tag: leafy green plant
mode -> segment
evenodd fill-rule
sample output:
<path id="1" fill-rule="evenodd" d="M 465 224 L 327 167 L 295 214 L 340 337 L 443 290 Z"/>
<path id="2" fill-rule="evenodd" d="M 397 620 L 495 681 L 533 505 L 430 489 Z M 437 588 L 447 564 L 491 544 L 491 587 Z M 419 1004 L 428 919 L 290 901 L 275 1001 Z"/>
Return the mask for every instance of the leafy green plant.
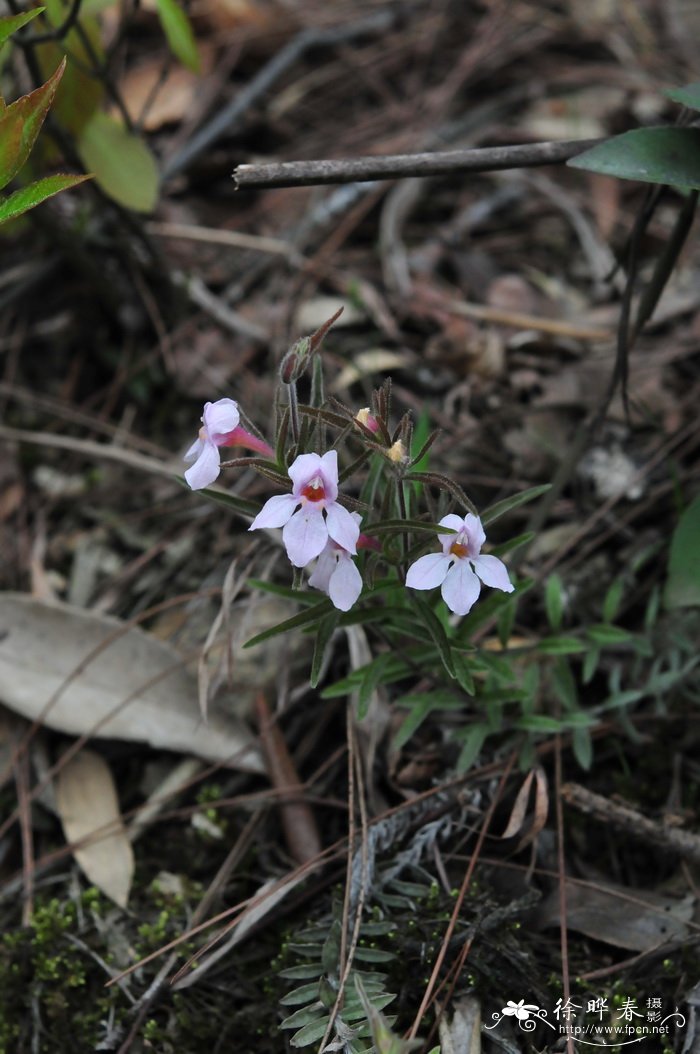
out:
<path id="1" fill-rule="evenodd" d="M 0 190 L 4 189 L 23 169 L 33 148 L 65 70 L 65 57 L 44 84 L 29 94 L 20 98 L 8 106 L 0 97 Z M 86 175 L 56 174 L 36 181 L 0 199 L 0 225 L 20 216 L 61 191 L 77 185 L 90 177 Z M 0 19 L 0 47 L 4 45 L 11 35 L 42 12 L 42 7 L 34 11 Z"/>

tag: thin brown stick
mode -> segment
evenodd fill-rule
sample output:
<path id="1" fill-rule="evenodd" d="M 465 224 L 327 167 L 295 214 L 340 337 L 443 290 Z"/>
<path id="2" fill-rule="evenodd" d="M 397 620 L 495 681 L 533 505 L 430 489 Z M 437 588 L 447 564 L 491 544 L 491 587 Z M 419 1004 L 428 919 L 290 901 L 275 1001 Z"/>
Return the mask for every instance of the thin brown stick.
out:
<path id="1" fill-rule="evenodd" d="M 601 139 L 557 141 L 400 155 L 366 156 L 361 158 L 282 162 L 262 165 L 250 164 L 238 165 L 233 174 L 236 189 L 291 187 L 433 176 L 447 173 L 496 171 L 505 169 L 531 167 L 562 163 L 600 143 Z"/>

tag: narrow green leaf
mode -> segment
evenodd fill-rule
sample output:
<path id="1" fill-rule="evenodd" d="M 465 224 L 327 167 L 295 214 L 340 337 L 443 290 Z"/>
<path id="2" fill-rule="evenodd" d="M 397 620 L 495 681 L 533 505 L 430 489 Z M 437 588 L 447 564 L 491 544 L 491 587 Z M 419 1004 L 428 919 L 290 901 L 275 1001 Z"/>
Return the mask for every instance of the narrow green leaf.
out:
<path id="1" fill-rule="evenodd" d="M 243 645 L 244 648 L 248 648 L 280 634 L 287 632 L 292 629 L 311 625 L 319 619 L 326 617 L 334 610 L 329 600 L 324 600 L 311 608 L 292 617 L 273 627 L 258 634 Z"/>
<path id="2" fill-rule="evenodd" d="M 599 648 L 594 647 L 587 651 L 583 662 L 582 677 L 583 684 L 589 684 L 595 675 L 600 660 L 601 652 Z"/>
<path id="3" fill-rule="evenodd" d="M 624 582 L 622 578 L 617 578 L 610 586 L 607 591 L 603 602 L 602 611 L 602 615 L 604 623 L 612 623 L 619 611 L 624 592 Z"/>
<path id="4" fill-rule="evenodd" d="M 103 112 L 96 112 L 84 126 L 77 143 L 79 154 L 86 168 L 94 174 L 96 181 L 108 196 L 125 208 L 147 213 L 153 210 L 158 200 L 159 177 L 155 159 L 143 139 L 131 133 L 115 119 Z"/>
<path id="5" fill-rule="evenodd" d="M 173 53 L 185 67 L 198 74 L 201 69 L 201 62 L 197 46 L 189 20 L 185 12 L 176 0 L 157 0 L 157 11 L 169 46 Z"/>
<path id="6" fill-rule="evenodd" d="M 458 683 L 465 693 L 471 696 L 475 695 L 475 684 L 470 665 L 472 660 L 456 651 L 453 651 L 453 657 L 456 679 Z"/>
<path id="7" fill-rule="evenodd" d="M 0 225 L 16 218 L 63 190 L 76 186 L 91 177 L 87 175 L 61 175 L 57 174 L 40 180 L 16 191 L 0 201 Z"/>
<path id="8" fill-rule="evenodd" d="M 572 746 L 575 758 L 583 770 L 587 771 L 590 769 L 592 763 L 593 751 L 592 739 L 590 729 L 586 727 L 581 727 L 574 730 L 572 736 Z"/>
<path id="9" fill-rule="evenodd" d="M 551 484 L 545 484 L 530 488 L 516 495 L 502 500 L 487 508 L 481 515 L 481 522 L 484 527 L 488 526 L 506 513 L 516 508 L 537 498 L 551 489 Z"/>
<path id="10" fill-rule="evenodd" d="M 530 543 L 535 536 L 535 532 L 525 532 L 505 542 L 493 547 L 490 551 L 490 554 L 501 558 L 511 552 L 522 546 Z"/>
<path id="11" fill-rule="evenodd" d="M 338 625 L 339 613 L 334 608 L 328 616 L 320 620 L 316 636 L 310 676 L 310 684 L 312 688 L 317 688 L 320 678 L 327 646 Z"/>
<path id="12" fill-rule="evenodd" d="M 28 158 L 48 111 L 65 68 L 66 62 L 65 57 L 46 83 L 34 91 L 6 107 L 0 118 L 0 189 L 6 186 L 22 167 Z"/>
<path id="13" fill-rule="evenodd" d="M 555 573 L 548 577 L 545 587 L 545 605 L 549 624 L 551 629 L 556 633 L 561 629 L 563 609 L 563 588 L 562 581 L 559 575 Z"/>
<path id="14" fill-rule="evenodd" d="M 578 707 L 578 695 L 576 682 L 569 664 L 564 656 L 559 656 L 556 660 L 551 671 L 552 685 L 558 698 L 565 710 L 572 711 Z"/>
<path id="15" fill-rule="evenodd" d="M 537 645 L 537 649 L 540 653 L 550 655 L 560 655 L 575 654 L 583 652 L 587 650 L 586 644 L 578 639 L 571 637 L 562 636 L 560 637 L 551 637 L 542 639 Z"/>
<path id="16" fill-rule="evenodd" d="M 279 1004 L 283 1006 L 296 1006 L 307 1003 L 311 1000 L 318 1000 L 319 981 L 318 977 L 315 981 L 301 986 L 293 990 L 278 1000 Z M 314 966 L 314 972 L 317 973 L 317 968 Z"/>
<path id="17" fill-rule="evenodd" d="M 596 624 L 587 627 L 586 634 L 595 644 L 603 646 L 608 645 L 612 645 L 629 642 L 632 638 L 632 633 L 614 625 L 600 624 Z"/>
<path id="18" fill-rule="evenodd" d="M 304 1025 L 318 1020 L 319 1016 L 324 1010 L 323 1004 L 319 1001 L 294 1012 L 282 1021 L 279 1027 L 284 1029 L 289 1028 L 294 1028 L 300 1025 Z"/>
<path id="19" fill-rule="evenodd" d="M 207 499 L 247 518 L 254 518 L 260 510 L 260 505 L 227 493 L 209 488 L 205 488 L 195 492 Z M 183 476 L 176 476 L 177 480 L 189 493 L 193 493 Z"/>
<path id="20" fill-rule="evenodd" d="M 293 588 L 254 578 L 249 578 L 246 583 L 252 588 L 275 595 L 280 596 L 306 606 L 311 606 L 318 603 L 318 594 L 314 592 L 293 589 Z"/>
<path id="21" fill-rule="evenodd" d="M 39 15 L 44 12 L 45 7 L 39 7 L 28 11 L 15 15 L 0 18 L 0 48 L 4 45 L 11 35 Z"/>
<path id="22" fill-rule="evenodd" d="M 612 176 L 618 178 L 696 189 L 700 189 L 700 129 L 688 127 L 658 127 L 632 130 L 598 145 L 570 160 L 569 166 Z"/>
<path id="23" fill-rule="evenodd" d="M 434 710 L 450 710 L 461 709 L 464 702 L 447 692 L 433 691 L 435 692 L 416 693 L 405 696 L 395 702 L 398 707 L 410 706 L 409 712 L 394 737 L 392 744 L 393 749 L 399 750 L 412 736 Z"/>
<path id="24" fill-rule="evenodd" d="M 537 733 L 557 733 L 564 731 L 564 723 L 560 720 L 547 715 L 537 714 L 530 714 L 519 718 L 515 724 L 517 728 L 525 731 Z"/>
<path id="25" fill-rule="evenodd" d="M 428 603 L 419 597 L 413 596 L 413 601 L 421 615 L 423 623 L 437 647 L 442 662 L 450 677 L 457 678 L 450 644 L 442 624 L 430 607 Z"/>
<path id="26" fill-rule="evenodd" d="M 673 89 L 665 89 L 664 94 L 669 98 L 691 109 L 700 110 L 700 82 L 695 82 Z"/>
<path id="27" fill-rule="evenodd" d="M 673 609 L 700 605 L 700 495 L 683 512 L 673 534 L 670 552 L 667 579 L 663 597 L 664 606 L 668 609 Z"/>
<path id="28" fill-rule="evenodd" d="M 390 519 L 362 526 L 363 533 L 370 535 L 379 534 L 384 532 L 415 531 L 423 531 L 435 534 L 452 534 L 457 532 L 451 528 L 435 523 L 411 519 Z"/>
<path id="29" fill-rule="evenodd" d="M 471 726 L 459 737 L 462 742 L 462 747 L 456 763 L 457 776 L 466 773 L 480 755 L 483 744 L 489 732 L 488 726 L 484 724 L 476 724 Z"/>
<path id="30" fill-rule="evenodd" d="M 381 655 L 375 660 L 364 667 L 362 671 L 363 675 L 358 688 L 357 711 L 357 718 L 361 721 L 366 717 L 372 697 L 391 658 L 389 652 Z"/>
<path id="31" fill-rule="evenodd" d="M 614 693 L 607 698 L 602 705 L 596 708 L 597 712 L 602 712 L 627 707 L 639 701 L 645 696 L 646 692 L 642 690 L 627 690 Z"/>

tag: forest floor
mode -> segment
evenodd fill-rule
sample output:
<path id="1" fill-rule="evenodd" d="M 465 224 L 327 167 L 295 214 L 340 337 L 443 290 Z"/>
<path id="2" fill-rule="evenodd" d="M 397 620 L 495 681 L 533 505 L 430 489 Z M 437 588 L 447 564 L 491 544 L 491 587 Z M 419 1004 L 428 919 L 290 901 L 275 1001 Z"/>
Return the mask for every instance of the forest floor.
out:
<path id="1" fill-rule="evenodd" d="M 131 12 L 121 35 L 112 7 L 102 15 L 111 87 L 151 147 L 163 175 L 157 207 L 149 216 L 118 208 L 91 183 L 59 197 L 4 234 L 0 290 L 0 669 L 2 789 L 0 848 L 0 1054 L 258 1052 L 321 1047 L 349 953 L 372 1001 L 403 1040 L 374 1037 L 375 1050 L 538 1051 L 566 1049 L 566 1027 L 614 1026 L 598 1044 L 618 1050 L 637 1027 L 641 1050 L 695 1050 L 700 984 L 698 607 L 673 602 L 668 555 L 681 516 L 699 492 L 700 252 L 692 234 L 628 361 L 627 407 L 619 386 L 608 403 L 632 232 L 648 188 L 560 166 L 319 186 L 237 190 L 231 175 L 238 163 L 343 158 L 602 137 L 678 116 L 663 89 L 697 79 L 687 41 L 698 39 L 690 5 L 649 0 L 521 0 L 289 3 L 278 0 L 200 0 L 191 11 L 203 67 L 198 77 L 168 57 L 152 4 Z M 455 480 L 479 511 L 546 483 L 551 489 L 500 517 L 488 543 L 530 536 L 505 559 L 519 586 L 514 601 L 488 589 L 470 616 L 474 694 L 421 665 L 422 645 L 383 622 L 376 594 L 330 632 L 310 678 L 314 637 L 298 625 L 245 651 L 244 642 L 307 608 L 276 539 L 249 533 L 235 502 L 263 503 L 275 487 L 249 469 L 226 469 L 217 482 L 232 497 L 228 507 L 183 488 L 184 452 L 197 435 L 204 402 L 231 397 L 272 445 L 280 361 L 293 342 L 319 328 L 342 307 L 321 352 L 327 394 L 356 414 L 390 376 L 393 427 L 409 412 L 418 442 L 437 427 L 428 468 Z M 660 200 L 633 256 L 641 285 L 669 240 L 683 197 L 670 190 Z M 370 1049 L 347 1028 L 371 1024 L 349 973 L 333 1050 Z M 415 671 L 389 677 L 393 654 Z M 198 716 L 202 696 L 213 706 L 208 726 Z M 117 707 L 119 725 L 96 728 Z"/>

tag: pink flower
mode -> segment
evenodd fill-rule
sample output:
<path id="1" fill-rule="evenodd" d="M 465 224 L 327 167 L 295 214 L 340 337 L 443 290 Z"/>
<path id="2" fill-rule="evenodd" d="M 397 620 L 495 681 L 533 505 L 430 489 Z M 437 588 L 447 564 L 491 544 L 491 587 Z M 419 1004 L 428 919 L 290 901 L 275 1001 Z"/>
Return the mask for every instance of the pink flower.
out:
<path id="1" fill-rule="evenodd" d="M 237 403 L 228 397 L 213 402 L 206 402 L 201 420 L 203 424 L 198 437 L 183 457 L 185 461 L 194 461 L 193 465 L 185 472 L 185 478 L 190 487 L 195 490 L 207 487 L 217 479 L 220 471 L 219 447 L 241 445 L 257 451 L 266 456 L 274 457 L 274 453 L 269 445 L 243 428 L 239 426 L 240 416 Z"/>
<path id="2" fill-rule="evenodd" d="M 303 567 L 322 553 L 330 538 L 351 555 L 355 555 L 359 531 L 358 523 L 346 509 L 336 501 L 338 490 L 337 451 L 331 450 L 322 456 L 312 453 L 298 456 L 288 471 L 293 484 L 292 494 L 274 496 L 268 500 L 254 520 L 249 530 L 264 528 L 284 527 L 283 540 L 290 560 L 295 567 Z"/>
<path id="3" fill-rule="evenodd" d="M 336 608 L 342 611 L 347 611 L 354 605 L 362 590 L 362 578 L 352 559 L 352 554 L 330 538 L 319 556 L 315 569 L 309 579 L 309 585 L 326 593 Z M 357 513 L 350 513 L 358 528 L 362 517 Z"/>
<path id="4" fill-rule="evenodd" d="M 493 556 L 481 556 L 480 551 L 485 539 L 485 534 L 479 518 L 469 513 L 462 519 L 454 514 L 449 514 L 439 521 L 440 525 L 451 528 L 458 533 L 438 535 L 443 551 L 422 556 L 409 568 L 406 581 L 408 587 L 421 590 L 429 590 L 440 585 L 442 597 L 452 612 L 459 615 L 466 615 L 478 598 L 480 591 L 480 579 L 484 584 L 510 593 L 515 589 L 509 579 L 507 569 L 501 560 Z"/>

